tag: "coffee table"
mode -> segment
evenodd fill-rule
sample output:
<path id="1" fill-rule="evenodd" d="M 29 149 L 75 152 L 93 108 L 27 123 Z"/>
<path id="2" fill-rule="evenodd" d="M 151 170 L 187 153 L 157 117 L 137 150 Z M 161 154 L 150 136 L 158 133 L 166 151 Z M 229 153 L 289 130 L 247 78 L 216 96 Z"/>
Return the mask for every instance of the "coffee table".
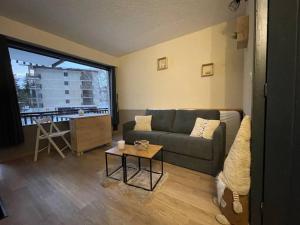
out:
<path id="1" fill-rule="evenodd" d="M 125 149 L 121 150 L 116 147 L 110 149 L 105 152 L 106 164 L 106 175 L 109 177 L 113 178 L 112 175 L 120 169 L 123 168 L 123 182 L 128 185 L 143 189 L 149 191 L 153 191 L 154 189 L 161 179 L 163 175 L 163 146 L 159 145 L 154 145 L 150 144 L 147 150 L 140 150 L 136 149 L 133 145 L 125 145 Z M 149 188 L 147 188 L 137 185 L 133 183 L 128 183 L 128 180 L 129 181 L 142 171 L 142 170 L 145 171 L 149 172 Z M 108 171 L 108 166 L 107 155 L 114 155 L 122 158 L 122 165 L 120 166 L 112 172 L 110 174 Z M 128 178 L 127 168 L 133 168 L 127 166 L 127 158 L 129 157 L 136 157 L 138 160 L 138 166 L 137 170 L 134 174 L 129 177 Z M 160 152 L 161 152 L 160 156 L 161 166 L 161 172 L 153 171 L 152 165 L 152 161 L 155 155 L 159 153 Z M 142 169 L 141 166 L 141 159 L 144 159 L 149 160 L 149 169 Z M 153 183 L 153 173 L 158 174 L 159 174 L 159 176 L 155 183 Z"/>

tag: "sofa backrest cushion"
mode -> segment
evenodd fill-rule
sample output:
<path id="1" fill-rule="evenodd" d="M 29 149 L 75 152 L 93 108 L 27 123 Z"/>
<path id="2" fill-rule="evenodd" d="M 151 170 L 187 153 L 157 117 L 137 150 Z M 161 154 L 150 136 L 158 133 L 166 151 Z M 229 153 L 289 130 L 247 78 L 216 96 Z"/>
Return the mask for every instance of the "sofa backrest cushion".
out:
<path id="1" fill-rule="evenodd" d="M 220 112 L 217 110 L 177 110 L 173 126 L 172 132 L 190 134 L 192 131 L 194 127 L 196 120 L 198 117 L 209 120 L 220 120 Z"/>
<path id="2" fill-rule="evenodd" d="M 173 123 L 175 118 L 176 110 L 153 110 L 147 109 L 145 114 L 148 115 L 152 115 L 152 123 L 151 121 L 152 130 L 161 131 L 172 131 Z"/>

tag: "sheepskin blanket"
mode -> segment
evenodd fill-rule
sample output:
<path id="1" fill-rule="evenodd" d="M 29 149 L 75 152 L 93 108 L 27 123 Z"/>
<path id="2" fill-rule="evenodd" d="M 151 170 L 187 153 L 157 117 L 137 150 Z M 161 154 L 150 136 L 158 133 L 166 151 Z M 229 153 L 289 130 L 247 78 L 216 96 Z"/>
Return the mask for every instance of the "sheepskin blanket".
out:
<path id="1" fill-rule="evenodd" d="M 218 175 L 218 179 L 220 179 L 231 191 L 235 192 L 239 195 L 248 195 L 250 187 L 250 170 L 251 156 L 250 149 L 251 127 L 251 120 L 249 116 L 245 116 L 242 122 L 236 137 L 228 155 L 224 163 L 224 168 L 222 172 Z"/>

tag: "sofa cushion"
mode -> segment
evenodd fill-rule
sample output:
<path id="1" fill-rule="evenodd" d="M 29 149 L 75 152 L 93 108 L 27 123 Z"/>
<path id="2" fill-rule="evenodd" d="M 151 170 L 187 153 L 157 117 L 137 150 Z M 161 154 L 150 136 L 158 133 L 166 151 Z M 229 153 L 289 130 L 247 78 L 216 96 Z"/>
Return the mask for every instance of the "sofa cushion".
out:
<path id="1" fill-rule="evenodd" d="M 151 121 L 152 130 L 163 131 L 171 131 L 172 129 L 173 123 L 175 118 L 176 110 L 151 110 L 147 109 L 145 114 L 148 115 L 152 115 L 152 123 Z"/>
<path id="2" fill-rule="evenodd" d="M 190 135 L 190 136 L 195 137 L 203 137 L 203 138 L 212 140 L 214 132 L 220 124 L 220 121 L 218 120 L 208 120 L 201 118 L 197 118 L 195 124 L 195 125 Z"/>
<path id="3" fill-rule="evenodd" d="M 149 131 L 153 130 L 151 128 L 151 124 L 152 116 L 150 115 L 148 116 L 135 116 L 135 125 L 134 130 L 137 131 Z"/>
<path id="4" fill-rule="evenodd" d="M 200 117 L 204 119 L 211 120 L 220 120 L 220 112 L 217 110 L 177 110 L 173 126 L 172 132 L 176 133 L 180 133 L 189 134 L 191 133 L 195 124 L 197 118 Z"/>
<path id="5" fill-rule="evenodd" d="M 175 133 L 167 133 L 169 134 L 164 134 L 160 136 L 160 144 L 164 146 L 164 150 L 171 152 L 174 152 L 180 154 L 207 160 L 213 160 L 212 142 L 211 140 L 203 139 L 205 138 L 194 137 L 188 136 L 190 135 Z"/>
<path id="6" fill-rule="evenodd" d="M 160 136 L 164 134 L 164 135 L 169 133 L 161 131 L 150 131 L 152 132 L 146 131 L 136 131 L 132 130 L 132 131 L 127 132 L 125 137 L 123 137 L 127 144 L 132 144 L 137 140 L 147 140 L 151 143 L 149 144 L 160 144 Z"/>

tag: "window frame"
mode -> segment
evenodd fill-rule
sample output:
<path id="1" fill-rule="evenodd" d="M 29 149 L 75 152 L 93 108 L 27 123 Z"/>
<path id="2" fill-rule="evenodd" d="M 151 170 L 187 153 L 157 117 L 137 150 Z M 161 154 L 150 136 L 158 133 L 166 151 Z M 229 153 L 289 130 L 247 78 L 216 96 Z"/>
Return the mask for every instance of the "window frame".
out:
<path id="1" fill-rule="evenodd" d="M 52 49 L 32 43 L 31 43 L 6 36 L 7 41 L 8 43 L 8 47 L 15 48 L 21 50 L 30 52 L 42 55 L 59 59 L 88 66 L 94 67 L 100 69 L 105 70 L 109 72 L 112 68 L 115 68 L 115 66 L 109 65 L 91 60 L 72 55 L 72 54 L 67 53 Z"/>

